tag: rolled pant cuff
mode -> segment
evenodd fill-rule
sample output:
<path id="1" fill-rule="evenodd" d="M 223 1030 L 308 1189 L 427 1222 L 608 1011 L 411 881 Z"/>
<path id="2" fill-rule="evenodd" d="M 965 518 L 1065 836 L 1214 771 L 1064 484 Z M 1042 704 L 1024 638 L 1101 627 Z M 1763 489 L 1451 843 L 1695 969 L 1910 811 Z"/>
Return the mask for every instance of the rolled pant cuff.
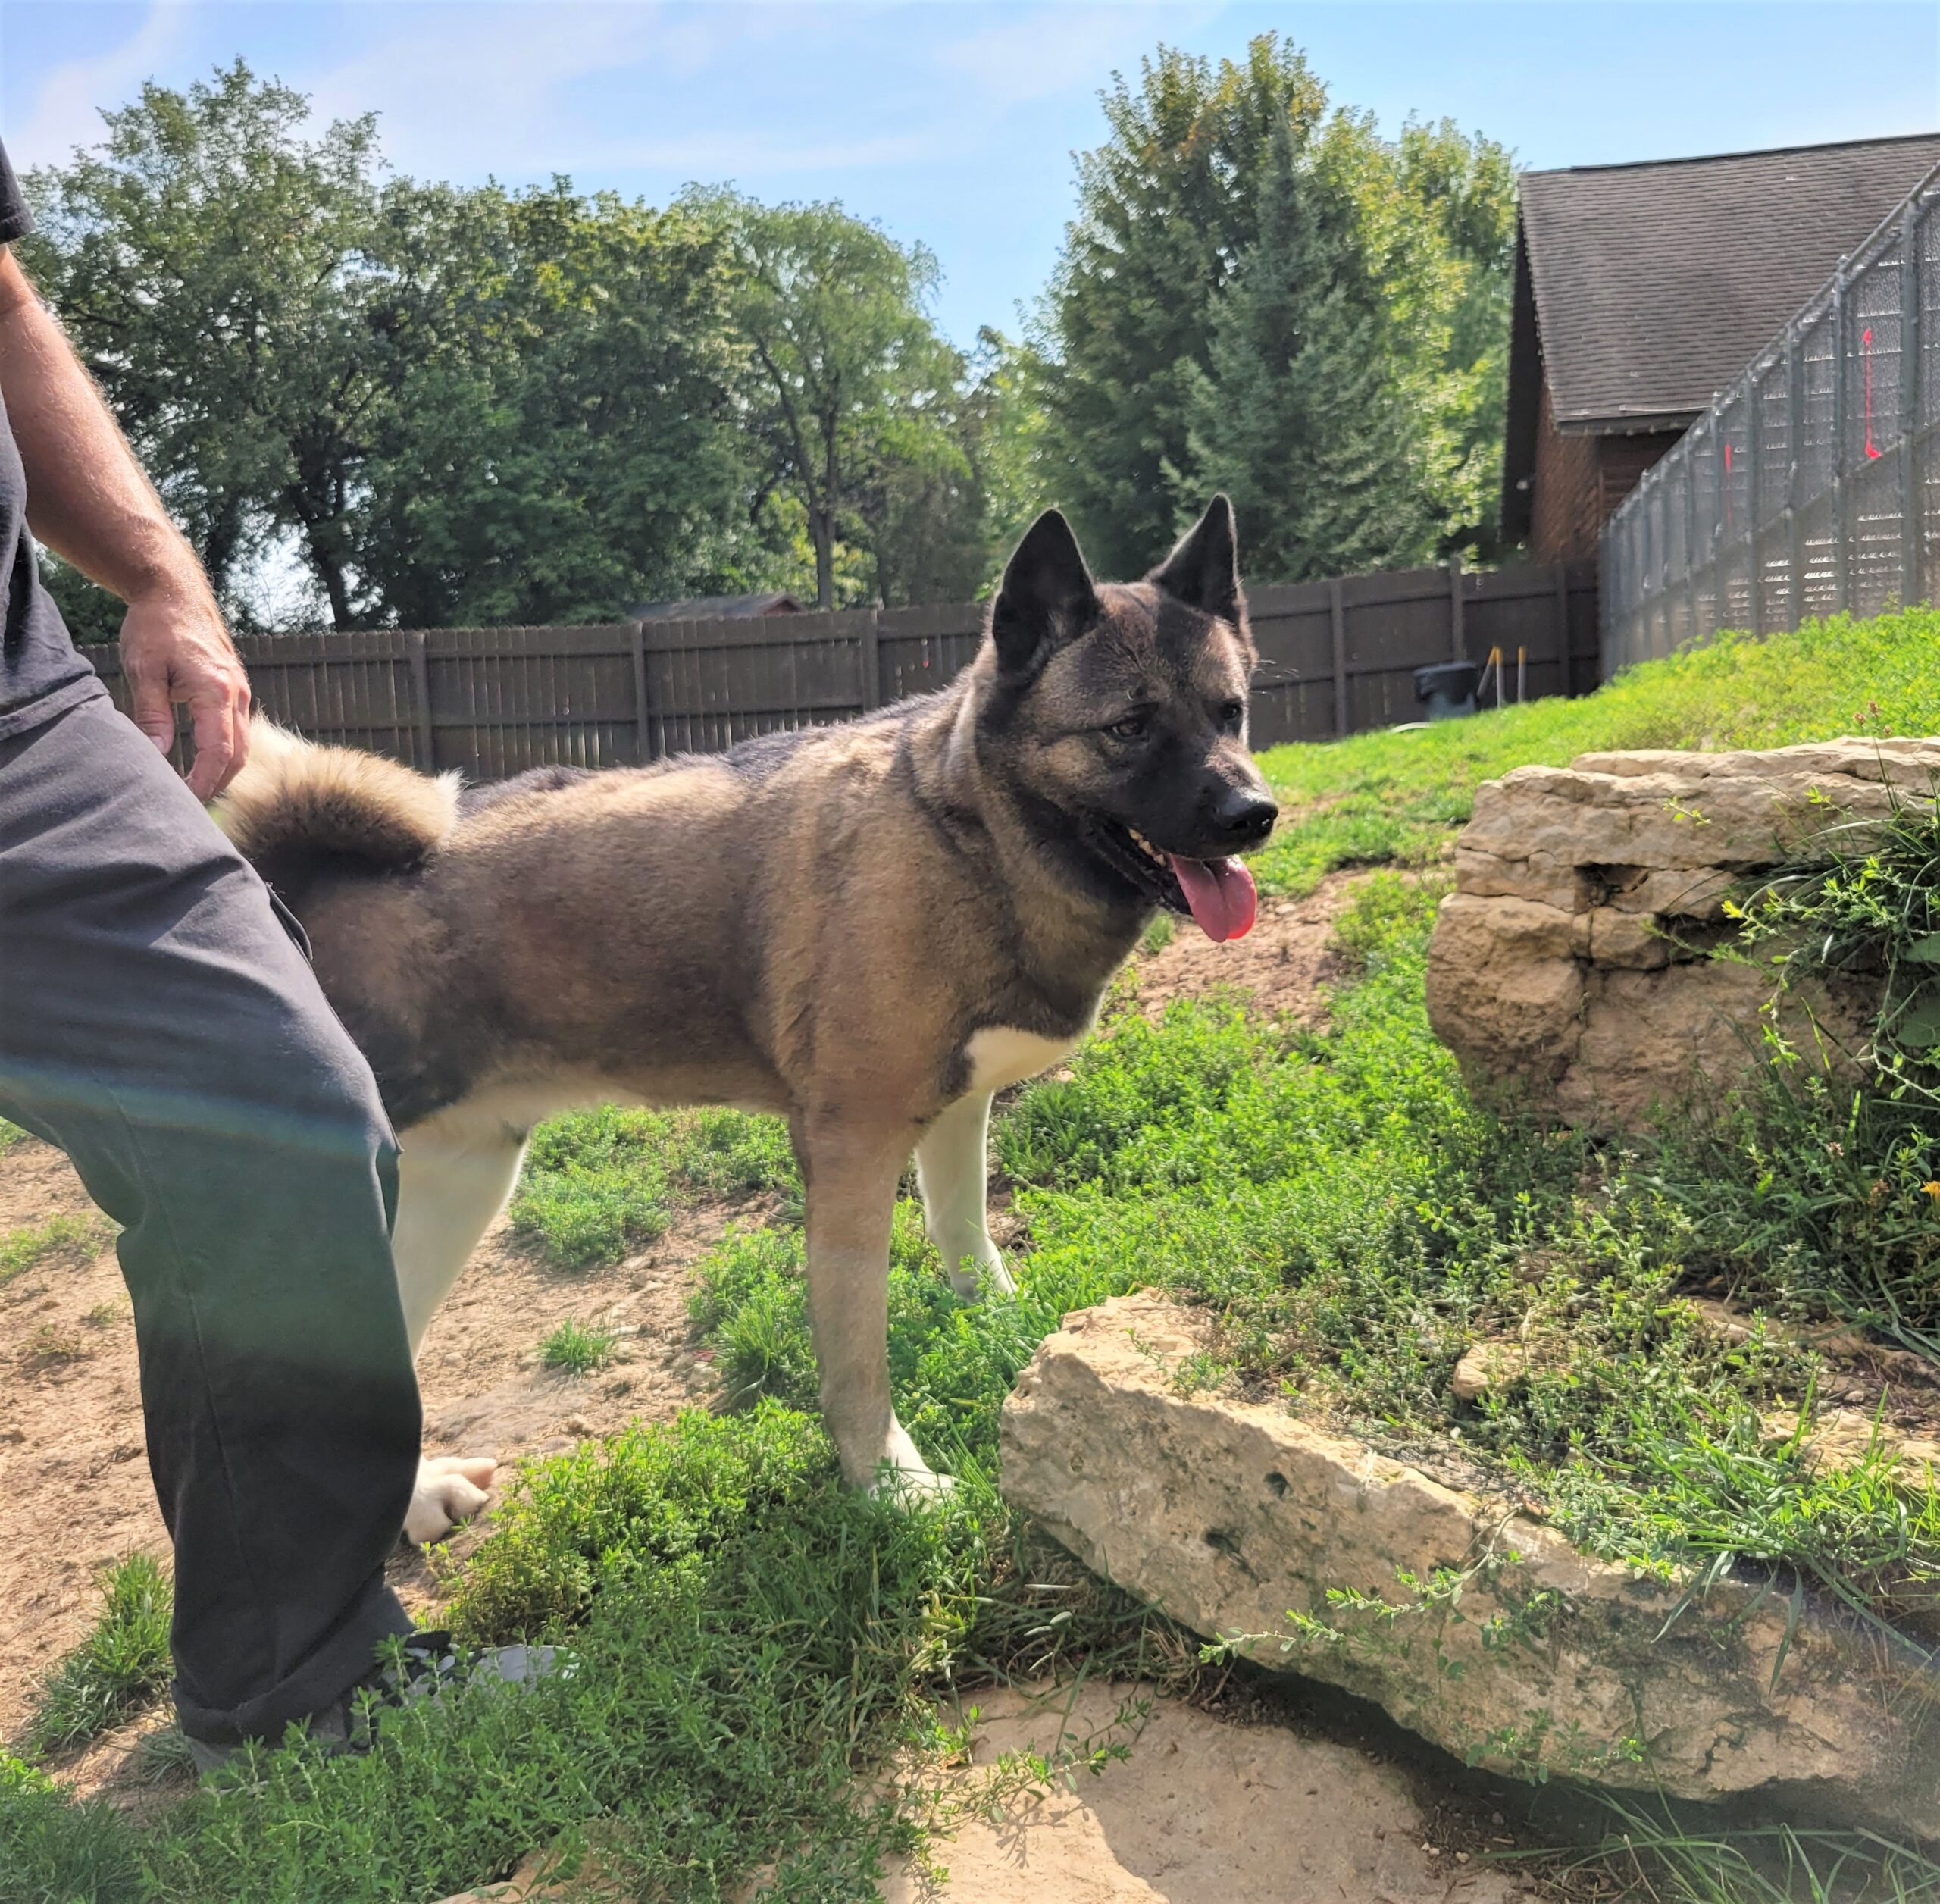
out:
<path id="1" fill-rule="evenodd" d="M 417 1630 L 415 1624 L 381 1577 L 374 1577 L 347 1614 L 343 1625 L 295 1671 L 269 1691 L 237 1708 L 225 1710 L 199 1706 L 186 1694 L 178 1679 L 171 1689 L 181 1730 L 192 1739 L 214 1745 L 233 1746 L 252 1739 L 277 1743 L 291 1722 L 308 1718 L 329 1708 L 371 1674 L 376 1665 L 378 1647 L 387 1639 L 406 1636 Z"/>

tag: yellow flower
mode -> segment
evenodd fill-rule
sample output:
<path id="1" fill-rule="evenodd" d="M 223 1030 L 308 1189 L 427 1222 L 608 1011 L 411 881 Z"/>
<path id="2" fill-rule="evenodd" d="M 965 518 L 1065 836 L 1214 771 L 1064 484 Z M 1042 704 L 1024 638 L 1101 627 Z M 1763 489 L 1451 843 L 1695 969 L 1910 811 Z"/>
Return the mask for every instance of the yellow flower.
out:
<path id="1" fill-rule="evenodd" d="M 1921 1186 L 1923 1192 L 1933 1198 L 1940 1199 L 1940 1181 L 1929 1181 Z"/>

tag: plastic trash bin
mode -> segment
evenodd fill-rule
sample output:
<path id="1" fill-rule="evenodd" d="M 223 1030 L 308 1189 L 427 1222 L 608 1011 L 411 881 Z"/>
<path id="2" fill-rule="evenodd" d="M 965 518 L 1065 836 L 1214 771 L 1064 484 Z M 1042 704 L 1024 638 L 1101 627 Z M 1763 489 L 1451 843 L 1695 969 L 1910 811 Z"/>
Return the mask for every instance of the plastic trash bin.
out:
<path id="1" fill-rule="evenodd" d="M 1426 703 L 1428 719 L 1434 721 L 1472 716 L 1476 712 L 1475 690 L 1482 670 L 1478 664 L 1466 660 L 1428 665 L 1414 670 L 1413 677 L 1417 700 Z"/>

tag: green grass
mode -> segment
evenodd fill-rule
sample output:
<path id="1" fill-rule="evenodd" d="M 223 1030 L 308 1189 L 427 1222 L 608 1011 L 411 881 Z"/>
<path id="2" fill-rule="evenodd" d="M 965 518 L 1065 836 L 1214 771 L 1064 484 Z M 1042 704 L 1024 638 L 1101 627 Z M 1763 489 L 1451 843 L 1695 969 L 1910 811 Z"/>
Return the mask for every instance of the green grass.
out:
<path id="1" fill-rule="evenodd" d="M 574 1375 L 585 1375 L 604 1366 L 611 1358 L 617 1338 L 613 1332 L 587 1327 L 570 1318 L 557 1326 L 541 1342 L 539 1352 L 541 1365 L 549 1369 Z"/>
<path id="2" fill-rule="evenodd" d="M 96 1212 L 80 1215 L 61 1214 L 0 1233 L 0 1286 L 28 1271 L 57 1262 L 86 1262 L 105 1246 L 114 1234 L 113 1226 Z"/>
<path id="3" fill-rule="evenodd" d="M 515 1235 L 552 1262 L 571 1269 L 612 1264 L 659 1239 L 679 1204 L 771 1191 L 798 1192 L 797 1178 L 784 1131 L 778 1121 L 723 1110 L 657 1112 L 606 1107 L 557 1119 L 536 1131 L 511 1213 Z"/>
<path id="4" fill-rule="evenodd" d="M 137 1553 L 111 1567 L 102 1578 L 103 1608 L 92 1629 L 39 1686 L 22 1742 L 28 1752 L 42 1754 L 67 1749 L 112 1729 L 152 1702 L 166 1686 L 171 1672 L 168 1633 L 173 1603 L 171 1580 L 150 1557 Z"/>
<path id="5" fill-rule="evenodd" d="M 497 1875 L 536 1845 L 589 1845 L 637 1895 L 716 1900 L 764 1871 L 781 1898 L 867 1898 L 881 1857 L 921 1830 L 931 1693 L 1007 1668 L 1193 1672 L 1193 1643 L 1030 1539 L 994 1492 L 996 1411 L 1035 1345 L 1067 1311 L 1148 1282 L 1175 1289 L 1217 1313 L 1225 1367 L 1404 1451 L 1457 1450 L 1505 1489 L 1540 1500 L 1579 1539 L 1655 1574 L 1688 1579 L 1725 1558 L 1847 1596 L 1872 1617 L 1928 1630 L 1940 1549 L 1932 1505 L 1887 1485 L 1877 1464 L 1832 1478 L 1760 1431 L 1760 1412 L 1810 1392 L 1815 1359 L 1769 1330 L 1734 1347 L 1706 1332 L 1679 1292 L 1720 1277 L 1785 1313 L 1851 1315 L 1918 1345 L 1939 1219 L 1887 1176 L 1892 1221 L 1851 1220 L 1852 1171 L 1887 1163 L 1903 1126 L 1811 1091 L 1758 1093 L 1741 1113 L 1617 1151 L 1522 1124 L 1472 1100 L 1425 1023 L 1422 972 L 1441 857 L 1482 778 L 1603 747 L 1767 744 L 1844 732 L 1940 730 L 1939 617 L 1923 612 L 1709 649 L 1638 670 L 1595 697 L 1269 756 L 1288 819 L 1260 867 L 1268 892 L 1300 892 L 1335 866 L 1372 865 L 1338 929 L 1347 974 L 1319 1031 L 1260 1022 L 1230 1002 L 1175 1003 L 1156 1026 L 1120 998 L 1067 1079 L 1027 1089 L 1000 1121 L 995 1141 L 1024 1229 L 1017 1294 L 966 1306 L 951 1297 L 911 1204 L 897 1212 L 890 1287 L 891 1361 L 900 1414 L 929 1458 L 962 1477 L 946 1508 L 905 1517 L 842 1491 L 815 1419 L 793 1174 L 778 1125 L 729 1114 L 590 1113 L 542 1131 L 517 1217 L 533 1242 L 565 1264 L 609 1260 L 644 1244 L 679 1204 L 749 1190 L 783 1192 L 778 1222 L 728 1233 L 703 1264 L 696 1307 L 743 1413 L 637 1430 L 533 1466 L 454 1583 L 449 1617 L 473 1639 L 551 1633 L 570 1640 L 577 1670 L 529 1693 L 396 1715 L 368 1758 L 329 1762 L 286 1751 L 139 1829 L 0 1765 L 0 1900 L 271 1899 L 274 1904 L 435 1896 Z M 1641 1849 L 1658 1893 L 1702 1904 L 1776 1904 L 1766 1866 L 1741 1851 L 1662 1833 Z M 1448 1400 L 1448 1373 L 1472 1342 L 1513 1330 L 1538 1351 L 1530 1377 L 1470 1409 Z M 1932 1904 L 1932 1868 L 1854 1836 L 1799 1839 L 1818 1877 L 1870 1856 L 1879 1895 Z"/>

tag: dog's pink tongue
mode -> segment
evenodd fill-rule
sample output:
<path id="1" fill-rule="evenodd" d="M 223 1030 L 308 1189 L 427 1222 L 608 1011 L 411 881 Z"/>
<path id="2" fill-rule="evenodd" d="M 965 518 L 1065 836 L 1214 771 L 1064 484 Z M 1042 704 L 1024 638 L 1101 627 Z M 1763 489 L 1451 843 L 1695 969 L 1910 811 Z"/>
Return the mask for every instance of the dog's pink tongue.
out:
<path id="1" fill-rule="evenodd" d="M 1253 876 L 1243 863 L 1231 858 L 1209 862 L 1172 855 L 1169 861 L 1197 923 L 1212 941 L 1223 942 L 1243 937 L 1255 924 L 1257 911 L 1257 894 Z"/>

